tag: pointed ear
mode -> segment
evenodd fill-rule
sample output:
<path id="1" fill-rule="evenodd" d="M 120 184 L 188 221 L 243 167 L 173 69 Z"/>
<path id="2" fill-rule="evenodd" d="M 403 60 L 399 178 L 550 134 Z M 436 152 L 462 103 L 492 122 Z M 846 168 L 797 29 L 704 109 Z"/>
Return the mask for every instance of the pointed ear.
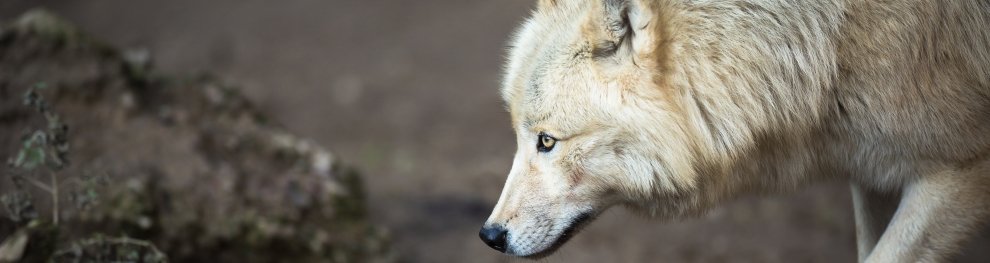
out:
<path id="1" fill-rule="evenodd" d="M 609 36 L 612 40 L 625 43 L 628 40 L 635 54 L 648 54 L 654 51 L 656 44 L 656 29 L 655 12 L 652 1 L 644 0 L 604 0 L 604 25 Z"/>

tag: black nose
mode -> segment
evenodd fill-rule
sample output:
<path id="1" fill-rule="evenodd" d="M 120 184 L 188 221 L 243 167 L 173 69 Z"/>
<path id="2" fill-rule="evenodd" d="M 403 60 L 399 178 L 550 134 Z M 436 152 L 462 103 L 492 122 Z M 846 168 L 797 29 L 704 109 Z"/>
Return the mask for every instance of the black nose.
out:
<path id="1" fill-rule="evenodd" d="M 482 240 L 489 246 L 494 249 L 504 253 L 506 249 L 507 230 L 499 226 L 486 226 L 481 229 L 479 235 Z"/>

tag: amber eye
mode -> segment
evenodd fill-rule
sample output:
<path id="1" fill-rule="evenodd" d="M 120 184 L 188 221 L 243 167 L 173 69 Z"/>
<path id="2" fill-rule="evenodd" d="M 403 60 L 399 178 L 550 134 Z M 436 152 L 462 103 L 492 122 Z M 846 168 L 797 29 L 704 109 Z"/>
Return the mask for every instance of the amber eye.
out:
<path id="1" fill-rule="evenodd" d="M 557 139 L 550 136 L 546 134 L 541 132 L 538 136 L 538 139 L 537 148 L 539 152 L 548 152 L 552 150 L 556 143 Z"/>

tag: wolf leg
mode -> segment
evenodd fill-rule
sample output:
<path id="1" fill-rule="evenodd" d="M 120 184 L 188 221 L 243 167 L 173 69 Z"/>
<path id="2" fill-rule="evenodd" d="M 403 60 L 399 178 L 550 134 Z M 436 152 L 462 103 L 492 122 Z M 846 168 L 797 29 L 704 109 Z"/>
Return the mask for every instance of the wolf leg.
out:
<path id="1" fill-rule="evenodd" d="M 881 235 L 885 230 L 893 215 L 897 208 L 900 198 L 899 193 L 888 193 L 880 192 L 856 182 L 850 182 L 855 218 L 858 258 L 858 262 L 864 262 L 877 243 Z"/>
<path id="2" fill-rule="evenodd" d="M 990 215 L 990 170 L 986 161 L 984 163 L 962 169 L 946 171 L 920 178 L 904 188 L 900 205 L 886 230 L 865 262 L 942 262 L 950 260 Z"/>

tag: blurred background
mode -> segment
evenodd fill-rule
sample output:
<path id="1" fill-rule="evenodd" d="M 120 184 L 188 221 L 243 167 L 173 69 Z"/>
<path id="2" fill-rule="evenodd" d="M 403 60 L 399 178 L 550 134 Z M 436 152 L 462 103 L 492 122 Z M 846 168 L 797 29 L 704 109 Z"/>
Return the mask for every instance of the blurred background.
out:
<path id="1" fill-rule="evenodd" d="M 172 0 L 168 1 L 124 0 L 53 1 L 45 0 L 0 0 L 0 21 L 11 22 L 28 10 L 42 6 L 90 36 L 129 54 L 140 54 L 157 74 L 173 76 L 196 76 L 207 73 L 219 83 L 231 86 L 280 129 L 328 149 L 335 160 L 356 170 L 363 182 L 367 220 L 387 242 L 386 260 L 401 262 L 512 262 L 521 260 L 501 255 L 478 240 L 477 232 L 497 200 L 515 151 L 514 137 L 498 91 L 506 44 L 513 30 L 534 6 L 534 0 L 422 0 L 418 1 L 352 0 Z M 855 233 L 847 185 L 839 181 L 789 195 L 769 197 L 751 197 L 715 210 L 703 218 L 680 222 L 658 222 L 638 217 L 619 208 L 610 211 L 544 262 L 853 262 L 855 258 Z M 966 252 L 976 263 L 990 254 L 984 242 Z M 8 127 L 2 136 L 16 138 L 18 131 Z M 0 241 L 15 231 L 9 226 L 6 232 L 0 231 Z M 18 97 L 12 91 L 2 96 Z"/>

